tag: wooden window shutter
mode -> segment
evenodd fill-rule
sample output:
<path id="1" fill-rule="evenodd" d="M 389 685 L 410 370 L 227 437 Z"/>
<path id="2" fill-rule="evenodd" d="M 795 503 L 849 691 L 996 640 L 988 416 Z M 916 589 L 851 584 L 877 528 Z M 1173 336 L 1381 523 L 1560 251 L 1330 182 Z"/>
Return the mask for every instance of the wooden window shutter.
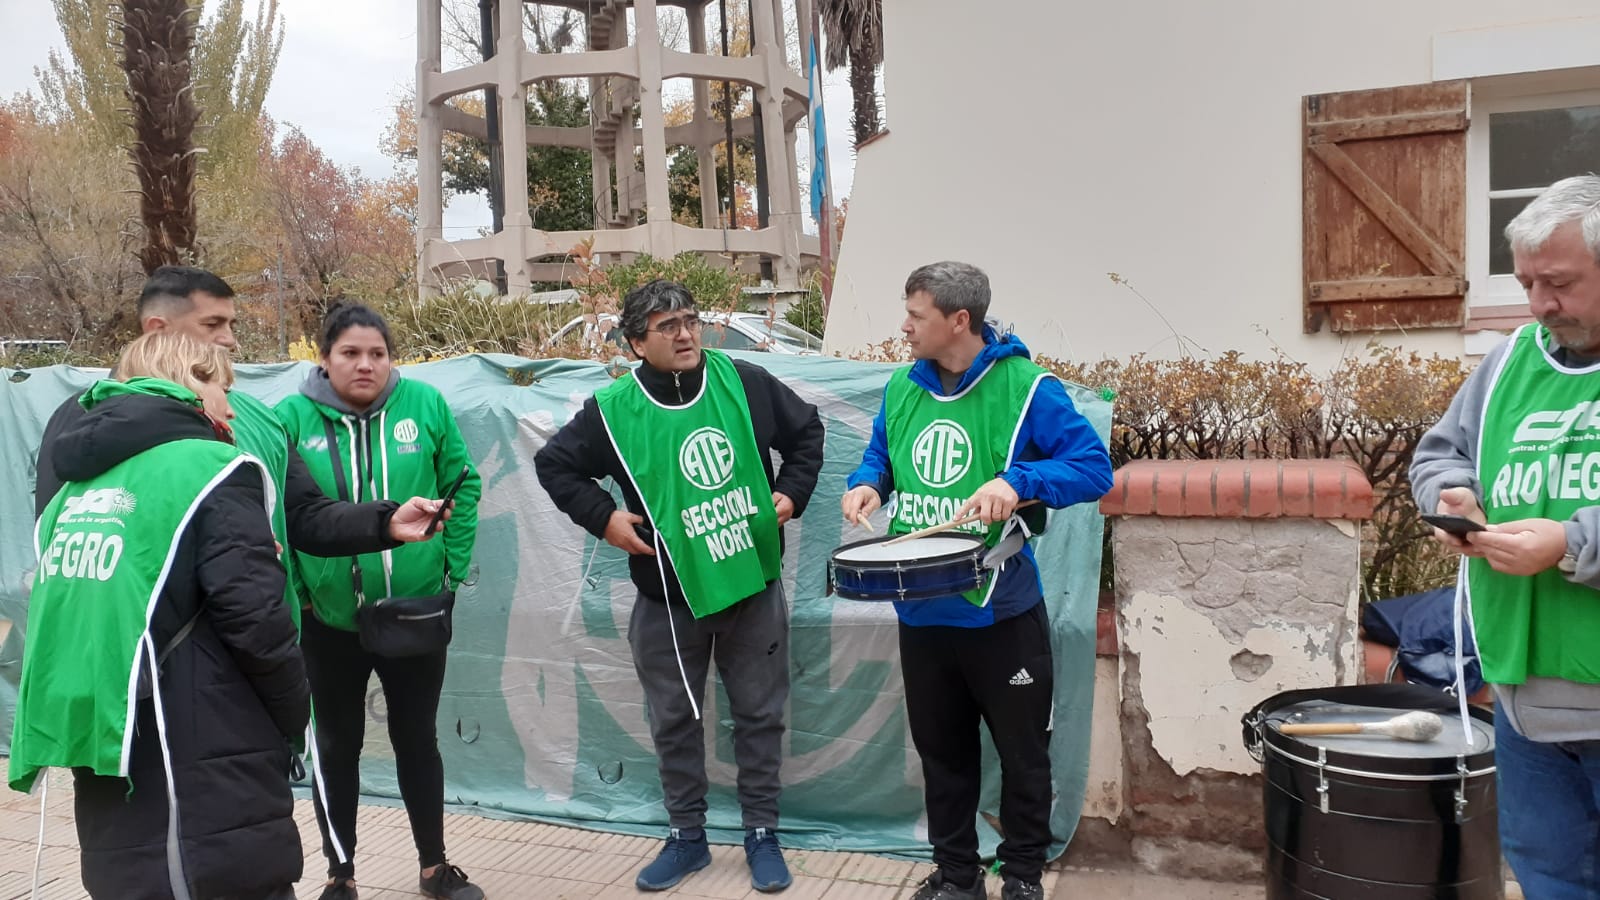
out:
<path id="1" fill-rule="evenodd" d="M 1465 80 L 1373 90 L 1306 96 L 1303 102 L 1303 251 L 1305 332 L 1345 332 L 1462 325 L 1466 287 L 1465 270 L 1466 140 L 1469 88 Z"/>

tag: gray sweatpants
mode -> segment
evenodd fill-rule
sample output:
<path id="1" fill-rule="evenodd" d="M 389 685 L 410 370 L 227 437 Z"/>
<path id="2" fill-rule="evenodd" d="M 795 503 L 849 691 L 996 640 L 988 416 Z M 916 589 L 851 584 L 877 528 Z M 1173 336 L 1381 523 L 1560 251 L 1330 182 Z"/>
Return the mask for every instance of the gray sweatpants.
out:
<path id="1" fill-rule="evenodd" d="M 702 827 L 706 820 L 708 782 L 705 763 L 705 698 L 708 669 L 714 659 L 730 702 L 739 800 L 743 827 L 775 829 L 778 823 L 784 710 L 789 690 L 788 611 L 781 581 L 773 581 L 767 588 L 723 611 L 697 621 L 682 603 L 669 605 L 649 598 L 637 596 L 628 637 L 643 690 L 670 824 L 674 828 Z M 678 664 L 679 653 L 689 685 L 702 709 L 702 721 L 696 721 Z M 678 653 L 674 652 L 672 626 L 676 628 Z"/>

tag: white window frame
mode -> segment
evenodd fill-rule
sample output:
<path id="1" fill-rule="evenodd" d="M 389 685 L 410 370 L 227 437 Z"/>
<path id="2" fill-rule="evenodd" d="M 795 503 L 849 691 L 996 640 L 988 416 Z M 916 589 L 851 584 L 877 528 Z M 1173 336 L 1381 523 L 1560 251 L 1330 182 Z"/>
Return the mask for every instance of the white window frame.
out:
<path id="1" fill-rule="evenodd" d="M 1543 93 L 1511 97 L 1473 97 L 1467 140 L 1467 241 L 1468 309 L 1526 303 L 1526 294 L 1512 275 L 1490 275 L 1489 270 L 1490 242 L 1489 228 L 1491 199 L 1537 195 L 1543 188 L 1489 191 L 1490 118 L 1493 114 L 1586 106 L 1600 106 L 1600 89 Z"/>

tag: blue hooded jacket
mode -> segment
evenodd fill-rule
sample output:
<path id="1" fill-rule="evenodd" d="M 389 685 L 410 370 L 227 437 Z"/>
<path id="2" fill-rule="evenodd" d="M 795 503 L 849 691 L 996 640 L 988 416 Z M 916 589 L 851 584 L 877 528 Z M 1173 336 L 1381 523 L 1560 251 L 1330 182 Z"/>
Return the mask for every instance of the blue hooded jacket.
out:
<path id="1" fill-rule="evenodd" d="M 1100 499 L 1111 487 L 1112 475 L 1107 449 L 1088 421 L 1077 411 L 1060 381 L 1049 377 L 1040 383 L 1021 425 L 1016 462 L 1001 475 L 1022 500 L 1036 499 L 1051 509 Z M 1026 547 L 1003 566 L 987 607 L 977 607 L 958 595 L 923 601 L 895 601 L 900 621 L 911 626 L 937 625 L 976 628 L 1021 615 L 1042 600 L 1042 587 L 1031 545 Z M 884 411 L 881 404 L 861 466 L 848 478 L 848 488 L 869 484 L 886 501 L 895 487 L 887 445 Z M 963 391 L 994 363 L 1010 356 L 1030 357 L 1028 349 L 1014 334 L 1001 335 L 985 324 L 983 335 L 985 345 L 952 393 Z M 909 371 L 912 382 L 931 393 L 944 394 L 935 362 L 918 360 Z"/>

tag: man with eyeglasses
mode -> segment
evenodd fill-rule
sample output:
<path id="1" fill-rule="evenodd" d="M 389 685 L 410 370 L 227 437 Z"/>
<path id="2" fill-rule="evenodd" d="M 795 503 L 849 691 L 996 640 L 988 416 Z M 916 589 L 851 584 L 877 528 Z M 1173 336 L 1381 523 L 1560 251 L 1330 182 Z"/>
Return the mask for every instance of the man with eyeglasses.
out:
<path id="1" fill-rule="evenodd" d="M 628 293 L 621 316 L 622 333 L 641 364 L 593 396 L 536 456 L 537 477 L 560 509 L 590 533 L 629 554 L 630 572 L 637 591 L 628 637 L 643 690 L 671 830 L 665 848 L 635 879 L 640 891 L 665 891 L 711 863 L 705 830 L 708 788 L 701 709 L 709 667 L 714 659 L 729 699 L 747 860 L 756 891 L 779 892 L 792 883 L 776 837 L 785 705 L 789 689 L 788 610 L 780 579 L 783 523 L 803 513 L 822 467 L 824 430 L 816 408 L 762 368 L 701 347 L 701 324 L 692 295 L 681 284 L 657 279 Z M 596 482 L 608 476 L 622 488 L 624 509 Z M 783 463 L 774 470 L 774 449 Z"/>

